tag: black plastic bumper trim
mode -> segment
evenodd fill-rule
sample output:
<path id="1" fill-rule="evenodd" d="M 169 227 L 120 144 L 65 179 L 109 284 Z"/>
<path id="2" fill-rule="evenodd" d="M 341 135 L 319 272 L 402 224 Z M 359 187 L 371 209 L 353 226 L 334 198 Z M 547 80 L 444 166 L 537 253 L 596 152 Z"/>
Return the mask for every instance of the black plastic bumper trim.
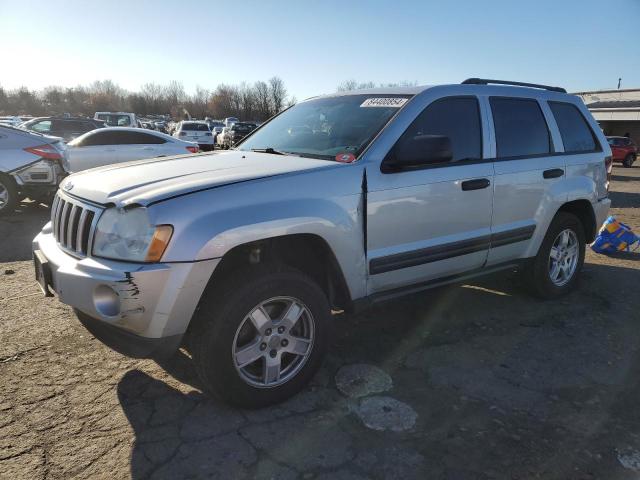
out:
<path id="1" fill-rule="evenodd" d="M 176 335 L 160 338 L 152 338 L 142 337 L 133 333 L 111 325 L 87 315 L 77 309 L 73 309 L 79 320 L 88 331 L 104 344 L 115 351 L 126 356 L 134 358 L 166 358 L 171 356 L 180 346 L 184 335 Z"/>

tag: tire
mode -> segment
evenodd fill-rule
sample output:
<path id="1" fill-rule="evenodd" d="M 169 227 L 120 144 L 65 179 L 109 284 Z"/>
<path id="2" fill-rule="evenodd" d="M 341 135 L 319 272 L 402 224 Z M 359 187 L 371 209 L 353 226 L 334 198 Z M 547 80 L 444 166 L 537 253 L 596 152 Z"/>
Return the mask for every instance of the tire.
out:
<path id="1" fill-rule="evenodd" d="M 283 401 L 300 391 L 313 376 L 321 364 L 327 345 L 329 323 L 331 319 L 329 303 L 324 293 L 314 281 L 299 271 L 282 266 L 261 264 L 238 272 L 228 280 L 208 287 L 193 318 L 194 327 L 190 335 L 190 345 L 196 371 L 206 392 L 231 404 L 247 408 L 258 408 Z M 280 319 L 289 310 L 301 313 L 298 320 L 294 321 L 291 336 Z M 295 348 L 304 353 L 294 354 L 284 350 Z M 271 365 L 270 373 L 268 377 L 266 365 Z M 252 311 L 256 322 L 248 316 Z M 261 325 L 261 333 L 256 327 Z M 256 309 L 263 304 L 263 309 Z M 276 321 L 270 322 L 269 317 Z"/>
<path id="2" fill-rule="evenodd" d="M 635 160 L 635 159 L 634 155 L 630 154 L 628 154 L 623 161 L 623 166 L 626 168 L 631 168 Z"/>
<path id="3" fill-rule="evenodd" d="M 8 176 L 0 173 L 0 216 L 14 212 L 18 201 L 18 191 L 14 180 Z"/>
<path id="4" fill-rule="evenodd" d="M 537 255 L 524 273 L 527 282 L 532 293 L 542 299 L 553 299 L 566 294 L 574 288 L 580 271 L 584 262 L 586 245 L 584 228 L 578 217 L 568 212 L 558 212 L 552 221 L 548 229 Z M 552 248 L 554 248 L 555 256 L 560 255 L 564 260 L 559 261 L 551 258 Z M 574 256 L 569 255 L 573 249 L 570 245 L 574 243 L 577 250 Z M 565 239 L 569 240 L 568 247 L 563 245 Z M 569 232 L 561 240 L 560 235 L 565 232 Z"/>

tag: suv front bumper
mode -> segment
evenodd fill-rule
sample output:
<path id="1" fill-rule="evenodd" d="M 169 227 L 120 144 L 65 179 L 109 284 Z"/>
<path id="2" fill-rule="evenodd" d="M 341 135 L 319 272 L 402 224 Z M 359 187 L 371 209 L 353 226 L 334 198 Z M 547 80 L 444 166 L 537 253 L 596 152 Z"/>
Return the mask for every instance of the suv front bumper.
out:
<path id="1" fill-rule="evenodd" d="M 202 293 L 220 259 L 216 259 L 197 262 L 145 264 L 122 262 L 91 257 L 77 258 L 68 254 L 60 248 L 52 234 L 50 222 L 34 240 L 31 248 L 44 256 L 51 289 L 56 293 L 61 302 L 72 306 L 87 329 L 108 346 L 128 356 L 141 357 L 153 357 L 174 351 L 179 347 Z"/>

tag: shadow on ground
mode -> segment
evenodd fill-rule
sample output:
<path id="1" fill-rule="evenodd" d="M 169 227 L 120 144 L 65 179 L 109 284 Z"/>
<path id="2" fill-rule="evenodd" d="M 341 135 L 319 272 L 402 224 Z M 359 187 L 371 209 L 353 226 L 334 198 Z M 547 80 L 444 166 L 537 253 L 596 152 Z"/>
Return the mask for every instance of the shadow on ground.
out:
<path id="1" fill-rule="evenodd" d="M 43 204 L 30 201 L 23 201 L 18 206 L 14 212 L 0 217 L 0 262 L 11 262 L 31 259 L 31 242 L 49 220 L 51 215 L 49 206 Z"/>
<path id="2" fill-rule="evenodd" d="M 133 478 L 296 478 L 307 473 L 315 478 L 532 478 L 635 478 L 620 463 L 621 452 L 640 450 L 640 417 L 635 413 L 640 388 L 635 380 L 640 373 L 637 280 L 637 269 L 587 264 L 579 288 L 565 299 L 541 303 L 521 292 L 513 276 L 493 277 L 467 285 L 444 288 L 384 304 L 357 316 L 337 318 L 333 345 L 324 366 L 308 388 L 286 403 L 255 411 L 238 410 L 208 399 L 196 390 L 186 394 L 137 370 L 129 371 L 118 384 L 119 402 L 136 435 L 130 468 Z M 376 431 L 366 427 L 354 413 L 362 399 L 345 397 L 335 388 L 334 377 L 341 366 L 357 363 L 373 364 L 391 375 L 394 387 L 385 394 L 409 405 L 419 414 L 415 427 L 403 432 Z M 168 372 L 180 381 L 198 388 L 190 358 L 183 354 L 165 365 Z"/>

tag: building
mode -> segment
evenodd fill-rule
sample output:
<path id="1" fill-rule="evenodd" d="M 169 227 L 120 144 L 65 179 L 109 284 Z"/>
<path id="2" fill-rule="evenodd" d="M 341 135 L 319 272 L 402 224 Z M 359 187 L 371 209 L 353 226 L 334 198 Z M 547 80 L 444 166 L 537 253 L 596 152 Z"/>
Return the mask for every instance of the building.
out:
<path id="1" fill-rule="evenodd" d="M 605 135 L 618 136 L 624 136 L 628 135 L 638 143 L 640 143 L 640 88 L 638 89 L 602 90 L 595 91 L 577 92 L 574 94 L 581 97 L 586 105 L 600 125 Z"/>

